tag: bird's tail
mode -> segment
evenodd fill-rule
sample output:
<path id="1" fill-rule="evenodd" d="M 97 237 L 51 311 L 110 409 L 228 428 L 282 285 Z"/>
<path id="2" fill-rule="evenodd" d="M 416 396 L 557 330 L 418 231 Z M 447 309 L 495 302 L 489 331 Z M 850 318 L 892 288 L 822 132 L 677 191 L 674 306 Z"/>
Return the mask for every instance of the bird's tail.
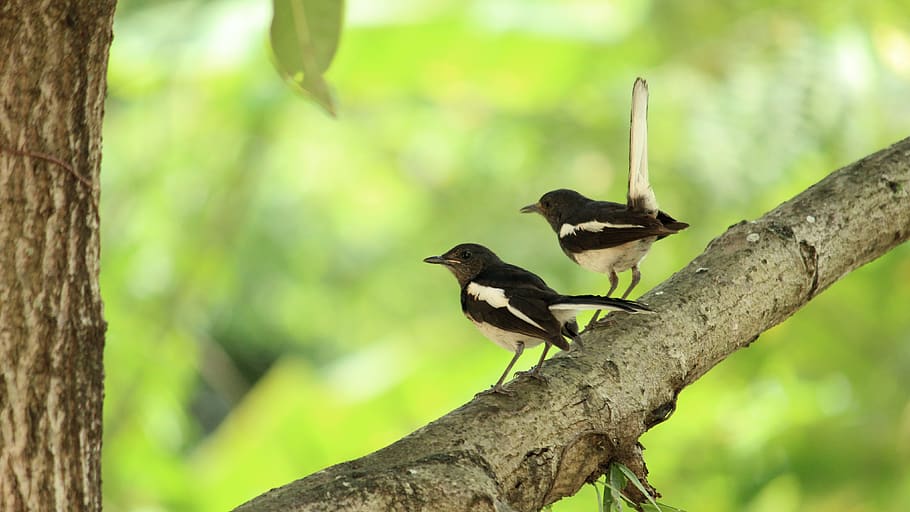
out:
<path id="1" fill-rule="evenodd" d="M 655 194 L 649 182 L 647 146 L 647 129 L 648 89 L 647 82 L 641 78 L 637 78 L 633 87 L 630 132 L 629 173 L 627 204 L 631 210 L 644 212 L 652 216 L 656 216 L 659 209 Z"/>
<path id="2" fill-rule="evenodd" d="M 636 301 L 593 295 L 580 295 L 576 296 L 562 296 L 555 301 L 548 307 L 552 311 L 612 310 L 610 311 L 623 311 L 631 313 L 646 312 L 652 311 L 647 305 Z"/>
<path id="3" fill-rule="evenodd" d="M 657 219 L 661 221 L 663 228 L 670 232 L 667 234 L 673 234 L 689 227 L 689 224 L 684 222 L 678 221 L 669 215 L 662 211 L 658 211 Z M 668 235 L 659 235 L 658 240 L 664 237 Z"/>

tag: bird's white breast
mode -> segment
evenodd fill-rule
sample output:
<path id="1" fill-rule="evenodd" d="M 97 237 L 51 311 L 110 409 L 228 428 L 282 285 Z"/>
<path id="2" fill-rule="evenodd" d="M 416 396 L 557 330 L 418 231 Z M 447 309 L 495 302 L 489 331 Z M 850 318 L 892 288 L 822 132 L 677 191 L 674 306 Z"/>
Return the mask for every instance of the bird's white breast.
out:
<path id="1" fill-rule="evenodd" d="M 574 254 L 574 259 L 581 267 L 598 273 L 621 272 L 628 270 L 640 262 L 648 252 L 656 237 L 650 237 L 637 240 L 613 247 L 602 249 L 589 250 Z"/>
<path id="2" fill-rule="evenodd" d="M 516 352 L 518 342 L 523 342 L 525 348 L 533 347 L 542 343 L 542 340 L 501 329 L 491 324 L 483 322 L 478 322 L 469 316 L 467 316 L 483 335 L 498 345 L 512 352 Z"/>

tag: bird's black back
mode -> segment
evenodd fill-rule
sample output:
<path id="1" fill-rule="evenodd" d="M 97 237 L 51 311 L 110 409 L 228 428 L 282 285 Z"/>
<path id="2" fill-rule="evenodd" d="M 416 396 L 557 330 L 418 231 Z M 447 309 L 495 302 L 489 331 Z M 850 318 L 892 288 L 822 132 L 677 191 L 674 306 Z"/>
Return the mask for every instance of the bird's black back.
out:
<path id="1" fill-rule="evenodd" d="M 569 349 L 568 345 L 560 334 L 562 326 L 549 309 L 550 304 L 559 299 L 561 295 L 552 289 L 538 276 L 517 266 L 505 263 L 488 266 L 461 289 L 461 302 L 463 312 L 478 322 L 488 323 L 505 330 L 519 333 L 535 338 L 547 340 L 563 349 Z M 469 293 L 468 289 L 471 283 L 484 287 L 502 290 L 510 306 L 516 309 L 534 321 L 539 327 L 535 326 L 520 318 L 505 307 L 495 307 Z"/>
<path id="2" fill-rule="evenodd" d="M 664 219 L 682 225 L 663 212 L 659 213 L 657 219 L 645 213 L 631 210 L 625 205 L 613 202 L 589 200 L 577 203 L 564 215 L 564 224 L 577 225 L 592 221 L 608 223 L 615 225 L 629 225 L 635 227 L 612 227 L 596 232 L 580 230 L 574 233 L 558 237 L 562 249 L 571 252 L 576 252 L 613 247 L 637 240 L 654 236 L 662 238 L 676 231 L 667 227 L 663 221 Z"/>

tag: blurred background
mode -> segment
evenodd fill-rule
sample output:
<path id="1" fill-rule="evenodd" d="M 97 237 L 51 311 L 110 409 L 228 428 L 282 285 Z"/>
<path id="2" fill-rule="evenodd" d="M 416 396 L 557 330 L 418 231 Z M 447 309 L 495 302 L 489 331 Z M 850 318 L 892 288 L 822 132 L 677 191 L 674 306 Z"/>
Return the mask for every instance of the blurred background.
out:
<path id="1" fill-rule="evenodd" d="M 639 295 L 686 264 L 731 224 L 759 216 L 836 169 L 910 135 L 910 3 L 889 1 L 767 2 L 758 10 L 746 2 L 430 0 L 349 0 L 339 53 L 327 76 L 337 92 L 340 115 L 336 121 L 286 87 L 272 66 L 267 41 L 271 3 L 264 0 L 133 0 L 119 5 L 110 64 L 102 178 L 103 288 L 108 331 L 103 466 L 105 508 L 109 511 L 220 511 L 326 466 L 370 453 L 464 403 L 494 382 L 511 355 L 482 337 L 460 313 L 456 283 L 446 271 L 420 262 L 466 240 L 490 245 L 507 261 L 532 269 L 563 293 L 605 292 L 608 279 L 570 264 L 543 219 L 517 213 L 549 189 L 568 186 L 598 198 L 624 201 L 627 173 L 629 98 L 634 77 L 650 81 L 650 175 L 662 207 L 693 227 L 659 243 L 643 265 Z M 906 245 L 843 279 L 782 325 L 727 360 L 681 394 L 675 416 L 642 437 L 653 482 L 668 504 L 695 511 L 905 511 L 910 501 L 910 251 Z M 588 488 L 552 507 L 556 511 L 596 511 L 595 492 Z M 528 369 L 540 352 L 527 353 L 515 369 Z"/>

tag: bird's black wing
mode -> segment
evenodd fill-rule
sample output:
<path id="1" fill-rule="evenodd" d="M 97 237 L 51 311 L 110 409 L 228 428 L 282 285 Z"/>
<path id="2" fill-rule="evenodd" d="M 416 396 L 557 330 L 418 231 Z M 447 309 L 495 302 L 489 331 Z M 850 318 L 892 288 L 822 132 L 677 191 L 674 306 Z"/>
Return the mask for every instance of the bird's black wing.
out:
<path id="1" fill-rule="evenodd" d="M 487 268 L 463 288 L 461 296 L 463 311 L 475 321 L 487 323 L 502 329 L 535 338 L 546 340 L 564 349 L 568 349 L 568 345 L 560 334 L 561 328 L 559 321 L 554 317 L 548 305 L 560 295 L 547 286 L 538 276 L 513 265 L 504 264 Z"/>
<path id="2" fill-rule="evenodd" d="M 591 203 L 573 213 L 560 228 L 558 234 L 561 247 L 566 251 L 575 252 L 613 247 L 637 240 L 654 236 L 661 236 L 670 234 L 661 221 L 641 212 L 631 211 L 625 205 L 603 201 L 592 201 Z"/>

